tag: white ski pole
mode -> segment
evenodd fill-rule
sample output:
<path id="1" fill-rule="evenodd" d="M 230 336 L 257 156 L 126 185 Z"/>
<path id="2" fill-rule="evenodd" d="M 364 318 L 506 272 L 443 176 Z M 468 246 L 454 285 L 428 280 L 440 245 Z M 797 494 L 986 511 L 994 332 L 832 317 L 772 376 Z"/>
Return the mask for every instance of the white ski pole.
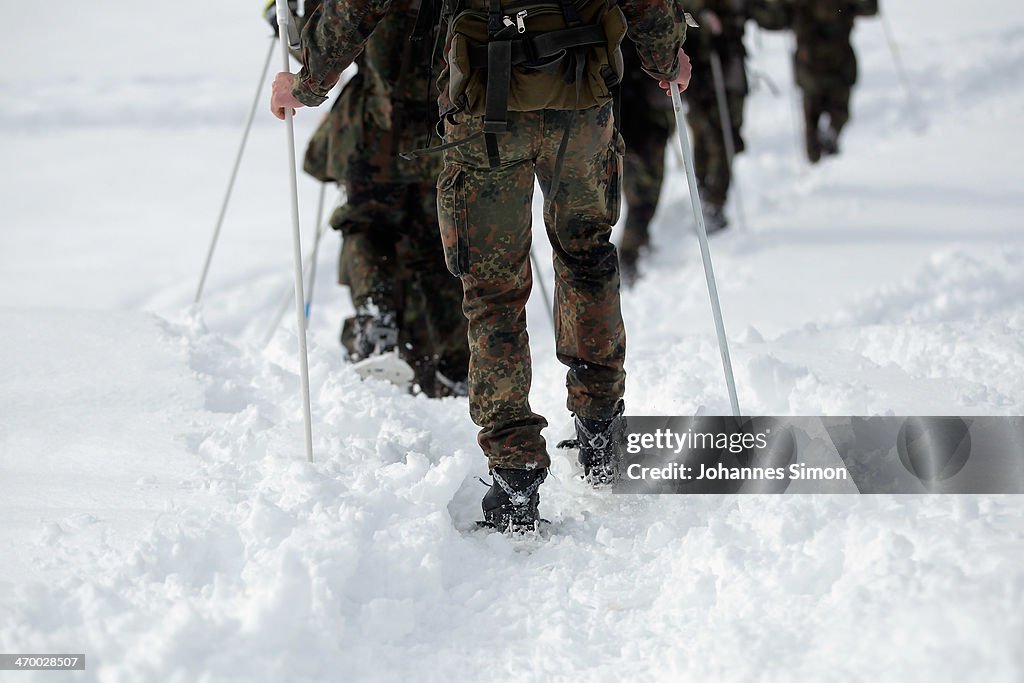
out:
<path id="1" fill-rule="evenodd" d="M 307 289 L 305 299 L 304 311 L 307 330 L 309 323 L 317 270 L 318 252 L 324 228 L 323 211 L 327 183 L 322 183 L 321 186 L 317 205 L 316 220 L 316 230 L 313 248 L 309 263 L 309 274 L 307 282 Z"/>
<path id="2" fill-rule="evenodd" d="M 275 41 L 272 35 L 252 105 L 245 125 L 241 141 L 221 207 L 194 299 L 194 304 L 198 304 L 201 298 L 205 283 L 233 189 L 244 151 L 267 75 Z"/>
<path id="3" fill-rule="evenodd" d="M 903 87 L 911 113 L 918 126 L 923 127 L 925 124 L 916 100 L 914 96 L 904 67 L 899 49 L 895 39 L 886 13 L 880 11 L 879 13 L 886 38 L 897 73 Z"/>
<path id="4" fill-rule="evenodd" d="M 534 280 L 538 285 L 547 310 L 552 327 L 554 330 L 555 322 L 553 308 L 553 303 L 548 293 L 543 274 L 540 268 L 539 261 L 536 256 L 534 251 L 531 247 L 530 253 L 534 274 Z"/>
<path id="5" fill-rule="evenodd" d="M 748 226 L 739 183 L 734 164 L 736 153 L 731 120 L 731 115 L 727 99 L 722 63 L 717 50 L 712 49 L 711 54 L 711 63 L 714 85 L 716 93 L 721 130 L 726 151 L 728 171 L 731 177 L 732 194 L 741 230 L 746 231 Z"/>
<path id="6" fill-rule="evenodd" d="M 710 301 L 715 323 L 730 403 L 735 417 L 741 416 L 725 330 L 709 247 L 707 233 L 697 186 L 695 169 L 678 85 L 670 82 L 670 89 L 677 126 L 678 139 L 685 166 L 690 193 L 690 198 L 697 226 L 697 232 Z"/>
<path id="7" fill-rule="evenodd" d="M 307 327 L 311 311 L 313 283 L 315 279 L 316 269 L 316 261 L 318 257 L 318 249 L 324 230 L 325 222 L 323 218 L 322 211 L 326 183 L 322 187 L 318 203 L 317 220 L 317 231 L 314 238 L 314 244 L 312 252 L 306 262 L 310 274 L 307 280 L 307 290 L 305 308 Z M 269 328 L 263 342 L 264 347 L 268 346 L 272 340 L 286 313 L 293 295 L 293 285 L 288 285 L 292 288 L 286 291 L 279 306 L 275 309 L 275 313 L 272 319 L 272 324 Z"/>
<path id="8" fill-rule="evenodd" d="M 299 354 L 301 393 L 304 415 L 305 449 L 309 463 L 313 461 L 310 398 L 306 336 L 306 323 L 304 307 L 302 262 L 299 220 L 293 110 L 284 108 L 287 145 L 292 224 L 294 276 L 294 287 Z M 286 0 L 276 0 L 276 4 L 283 70 L 290 71 L 290 57 L 288 39 L 291 16 Z"/>
<path id="9" fill-rule="evenodd" d="M 801 133 L 808 134 L 805 130 L 806 124 L 806 118 L 803 113 L 803 108 L 801 91 L 796 80 L 796 68 L 795 64 L 796 52 L 796 43 L 795 36 L 790 32 L 788 43 L 790 57 L 793 62 L 790 93 L 790 102 L 792 125 L 794 141 L 796 147 L 798 163 L 806 157 L 806 145 L 805 140 Z M 806 165 L 801 163 L 801 167 L 806 168 Z"/>

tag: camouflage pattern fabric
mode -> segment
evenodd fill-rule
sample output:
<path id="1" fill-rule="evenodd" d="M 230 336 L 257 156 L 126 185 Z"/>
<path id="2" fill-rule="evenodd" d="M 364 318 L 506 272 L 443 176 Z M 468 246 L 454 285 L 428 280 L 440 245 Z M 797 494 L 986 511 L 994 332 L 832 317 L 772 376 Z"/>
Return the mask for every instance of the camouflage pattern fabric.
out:
<path id="1" fill-rule="evenodd" d="M 402 159 L 399 154 L 424 145 L 437 120 L 434 106 L 422 97 L 417 101 L 395 100 L 376 90 L 367 74 L 359 72 L 346 84 L 332 110 L 317 129 L 307 149 L 304 170 L 321 181 L 343 182 L 348 178 L 387 183 L 417 183 L 435 179 L 443 165 L 440 155 L 426 155 L 413 160 Z"/>
<path id="2" fill-rule="evenodd" d="M 326 100 L 327 94 L 338 81 L 342 72 L 355 61 L 379 23 L 387 15 L 401 10 L 402 4 L 393 0 L 326 0 L 307 18 L 302 31 L 302 68 L 293 81 L 292 94 L 306 106 L 318 106 Z M 674 76 L 678 68 L 676 52 L 682 43 L 685 32 L 682 6 L 674 0 L 622 0 L 619 4 L 629 25 L 627 34 L 633 41 L 646 71 L 657 78 Z M 442 71 L 439 104 L 443 111 L 451 104 L 446 101 L 447 75 Z M 446 51 L 437 50 L 438 59 Z"/>
<path id="3" fill-rule="evenodd" d="M 796 36 L 796 52 L 794 56 L 795 79 L 804 96 L 803 104 L 808 158 L 812 161 L 817 161 L 822 151 L 818 129 L 820 120 L 827 114 L 832 135 L 837 138 L 849 119 L 849 104 L 851 90 L 857 79 L 857 61 L 850 39 L 856 16 L 868 16 L 878 13 L 877 0 L 790 0 L 786 3 L 790 24 Z"/>
<path id="4" fill-rule="evenodd" d="M 482 139 L 446 151 L 446 167 L 438 181 L 441 230 L 449 270 L 462 278 L 465 294 L 464 309 L 469 321 L 471 360 L 469 377 L 471 418 L 482 427 L 478 441 L 494 468 L 548 467 L 549 461 L 541 431 L 548 423 L 530 409 L 531 364 L 525 308 L 532 286 L 530 255 L 534 177 L 548 190 L 562 136 L 568 127 L 569 140 L 556 197 L 545 213 L 548 238 L 552 245 L 555 275 L 556 350 L 559 360 L 567 366 L 568 410 L 591 419 L 611 419 L 624 390 L 625 335 L 620 311 L 617 254 L 609 238 L 620 209 L 622 140 L 614 131 L 611 103 L 581 111 L 509 112 L 510 132 L 501 138 L 502 167 L 490 170 Z M 447 128 L 446 140 L 461 140 L 482 128 L 482 116 Z"/>
<path id="5" fill-rule="evenodd" d="M 704 0 L 693 4 L 700 22 L 700 11 L 707 10 L 715 13 L 722 21 L 722 34 L 713 35 L 707 22 L 702 22 L 701 28 L 694 31 L 684 47 L 692 65 L 692 82 L 685 95 L 688 106 L 687 120 L 693 132 L 694 160 L 698 182 L 703 191 L 702 198 L 707 203 L 724 206 L 732 179 L 723 134 L 712 68 L 712 53 L 717 53 L 721 62 L 734 146 L 737 154 L 743 151 L 745 145 L 741 133 L 746 95 L 749 91 L 745 68 L 746 51 L 743 42 L 745 24 L 749 17 L 746 3 L 729 0 Z"/>
<path id="6" fill-rule="evenodd" d="M 438 209 L 448 269 L 462 277 L 470 337 L 470 407 L 473 420 L 482 427 L 479 441 L 492 467 L 548 467 L 549 461 L 541 431 L 547 422 L 529 408 L 528 396 L 532 372 L 526 328 L 525 305 L 532 282 L 529 254 L 532 215 L 531 202 L 535 177 L 549 195 L 559 144 L 567 131 L 563 168 L 555 196 L 548 203 L 544 218 L 555 253 L 557 357 L 568 366 L 568 408 L 589 419 L 607 419 L 615 415 L 623 392 L 625 343 L 620 310 L 617 255 L 608 237 L 619 212 L 622 142 L 614 130 L 611 104 L 575 112 L 550 110 L 508 114 L 510 131 L 499 137 L 502 167 L 490 170 L 482 138 L 445 152 L 445 168 L 438 180 Z M 306 105 L 317 106 L 357 54 L 391 5 L 390 0 L 326 0 L 307 22 L 303 32 L 303 68 L 293 81 L 292 93 Z M 669 79 L 678 70 L 677 53 L 685 34 L 682 7 L 673 0 L 625 0 L 621 5 L 644 68 L 652 75 Z M 446 125 L 446 142 L 462 139 L 482 130 L 482 116 Z M 442 71 L 438 90 L 447 92 L 446 74 Z"/>
<path id="7" fill-rule="evenodd" d="M 664 176 L 665 148 L 674 129 L 674 117 L 670 100 L 654 80 L 644 73 L 634 51 L 623 50 L 625 69 L 619 97 L 620 106 L 619 127 L 625 143 L 624 172 L 622 182 L 628 211 L 619 252 L 622 263 L 635 263 L 639 250 L 649 243 L 649 227 L 657 208 Z"/>
<path id="8" fill-rule="evenodd" d="M 436 91 L 433 81 L 441 68 L 429 59 L 435 45 L 429 36 L 417 43 L 409 40 L 416 22 L 418 2 L 401 0 L 392 4 L 392 9 L 377 25 L 364 49 L 355 61 L 359 71 L 345 86 L 333 109 L 313 136 L 318 145 L 311 145 L 307 155 L 307 171 L 319 179 L 343 182 L 347 179 L 389 183 L 419 183 L 435 180 L 442 166 L 440 155 L 427 155 L 411 161 L 400 158 L 399 154 L 424 145 L 433 133 L 437 118 L 435 107 Z M 307 20 L 308 27 L 317 15 L 318 9 Z M 304 41 L 311 32 L 303 29 Z"/>
<path id="9" fill-rule="evenodd" d="M 469 355 L 466 319 L 461 310 L 462 284 L 446 271 L 438 224 L 434 183 L 375 183 L 350 181 L 345 184 L 348 202 L 332 214 L 331 225 L 343 234 L 343 243 L 339 261 L 339 283 L 348 286 L 356 312 L 394 312 L 400 322 L 400 342 L 402 354 L 417 372 L 418 383 L 427 395 L 435 395 L 441 387 L 435 387 L 434 366 L 453 381 L 463 381 L 468 371 Z M 354 333 L 361 321 L 358 315 L 345 321 L 342 333 L 342 343 L 351 354 L 355 352 Z"/>
<path id="10" fill-rule="evenodd" d="M 790 24 L 796 37 L 797 46 L 794 60 L 797 84 L 806 91 L 812 91 L 849 89 L 855 84 L 857 77 L 856 57 L 850 41 L 855 16 L 865 16 L 877 13 L 877 0 L 789 0 Z"/>
<path id="11" fill-rule="evenodd" d="M 359 71 L 348 83 L 309 144 L 304 165 L 305 170 L 322 181 L 334 181 L 345 186 L 347 202 L 331 216 L 331 225 L 342 233 L 343 242 L 339 260 L 339 283 L 348 287 L 357 314 L 343 322 L 342 343 L 351 355 L 356 354 L 355 334 L 369 316 L 381 312 L 394 313 L 399 323 L 399 344 L 402 355 L 416 371 L 416 382 L 428 396 L 448 393 L 435 379 L 435 368 L 455 382 L 464 381 L 468 370 L 467 322 L 461 310 L 462 284 L 445 271 L 436 213 L 436 178 L 443 164 L 439 154 L 410 161 L 399 158 L 399 153 L 422 145 L 435 124 L 429 56 L 431 41 L 415 44 L 409 41 L 417 15 L 413 2 L 394 2 L 393 10 L 381 21 L 356 61 Z"/>
<path id="12" fill-rule="evenodd" d="M 576 111 L 508 112 L 509 131 L 498 138 L 502 166 L 491 170 L 482 138 L 445 151 L 445 168 L 438 180 L 439 215 L 448 268 L 464 279 L 464 311 L 469 319 L 471 358 L 469 378 L 471 418 L 482 428 L 477 439 L 492 468 L 547 468 L 550 462 L 541 430 L 548 424 L 531 409 L 528 398 L 533 377 L 524 310 L 531 286 L 532 193 L 536 177 L 547 199 L 544 219 L 554 259 L 556 356 L 567 368 L 568 410 L 586 419 L 607 420 L 619 413 L 624 387 L 625 333 L 620 310 L 618 258 L 609 236 L 620 212 L 623 142 L 615 130 L 612 104 Z M 681 7 L 653 0 L 622 3 L 640 61 L 647 73 L 669 78 L 677 70 L 676 53 L 686 34 Z M 483 117 L 468 117 L 458 125 L 446 124 L 445 143 L 461 141 L 483 130 Z M 551 185 L 560 143 L 566 143 L 558 187 L 552 199 Z M 447 106 L 445 73 L 440 77 L 441 107 Z"/>

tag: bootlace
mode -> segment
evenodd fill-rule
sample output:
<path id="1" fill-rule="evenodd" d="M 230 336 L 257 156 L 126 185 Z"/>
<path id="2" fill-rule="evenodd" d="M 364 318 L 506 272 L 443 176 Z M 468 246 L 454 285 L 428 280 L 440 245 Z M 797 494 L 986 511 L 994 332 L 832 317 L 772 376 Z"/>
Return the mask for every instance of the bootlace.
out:
<path id="1" fill-rule="evenodd" d="M 508 496 L 511 503 L 514 507 L 521 507 L 526 505 L 542 483 L 544 477 L 539 477 L 529 486 L 523 491 L 516 491 L 495 471 L 491 471 L 492 478 Z"/>
<path id="2" fill-rule="evenodd" d="M 569 439 L 559 442 L 556 447 L 560 449 L 569 449 L 574 448 L 579 449 L 584 443 L 595 450 L 602 450 L 608 447 L 610 440 L 608 434 L 610 433 L 613 422 L 611 420 L 605 430 L 596 434 L 587 429 L 581 420 L 577 417 L 575 420 L 578 435 L 576 439 Z"/>

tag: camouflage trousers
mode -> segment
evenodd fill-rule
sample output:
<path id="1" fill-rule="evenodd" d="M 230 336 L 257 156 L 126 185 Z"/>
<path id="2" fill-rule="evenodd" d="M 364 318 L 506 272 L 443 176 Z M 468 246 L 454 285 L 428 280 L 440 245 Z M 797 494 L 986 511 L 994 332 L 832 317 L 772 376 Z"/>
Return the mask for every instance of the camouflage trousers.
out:
<path id="1" fill-rule="evenodd" d="M 821 144 L 818 132 L 822 117 L 828 114 L 829 126 L 837 138 L 849 120 L 849 106 L 851 87 L 840 83 L 832 83 L 821 87 L 803 88 L 803 106 L 805 129 L 805 141 L 808 158 L 815 162 L 821 156 Z"/>
<path id="2" fill-rule="evenodd" d="M 625 337 L 620 307 L 617 251 L 609 239 L 620 209 L 622 142 L 614 129 L 611 103 L 577 112 L 549 110 L 508 113 L 509 131 L 498 138 L 501 167 L 490 169 L 482 137 L 446 151 L 445 168 L 438 180 L 438 206 L 447 267 L 462 278 L 465 314 L 468 318 L 471 358 L 469 377 L 471 418 L 482 428 L 477 439 L 492 467 L 520 468 L 547 467 L 550 462 L 541 432 L 547 421 L 531 410 L 529 400 L 532 372 L 525 308 L 531 289 L 532 201 L 535 177 L 548 199 L 562 135 L 568 136 L 558 187 L 553 199 L 545 204 L 544 220 L 554 256 L 556 354 L 567 367 L 568 409 L 584 418 L 609 419 L 614 415 L 624 390 Z M 482 129 L 482 117 L 470 117 L 458 125 L 447 124 L 446 142 L 462 140 Z"/>
<path id="3" fill-rule="evenodd" d="M 392 311 L 399 322 L 401 353 L 416 371 L 418 384 L 427 395 L 439 395 L 445 393 L 434 377 L 436 369 L 453 381 L 463 381 L 468 371 L 469 354 L 466 319 L 461 310 L 462 284 L 445 270 L 437 220 L 435 187 L 433 183 L 370 183 L 349 181 L 345 184 L 348 201 L 331 216 L 331 225 L 342 232 L 343 243 L 339 259 L 339 283 L 348 286 L 356 315 L 343 323 L 342 344 L 353 354 L 355 331 L 366 316 Z"/>
<path id="4" fill-rule="evenodd" d="M 702 201 L 722 207 L 726 203 L 731 182 L 731 172 L 723 135 L 717 101 L 710 98 L 692 98 L 688 99 L 687 120 L 693 132 L 694 165 L 698 183 L 702 190 Z M 741 133 L 745 95 L 734 91 L 727 91 L 726 99 L 729 110 L 732 135 L 736 153 L 743 152 L 745 145 Z"/>
<path id="5" fill-rule="evenodd" d="M 637 251 L 649 243 L 649 224 L 653 219 L 658 205 L 664 174 L 665 150 L 674 127 L 672 111 L 651 110 L 646 99 L 623 100 L 622 105 L 620 130 L 625 143 L 623 187 L 628 209 L 620 249 L 624 259 L 627 254 L 635 256 Z"/>

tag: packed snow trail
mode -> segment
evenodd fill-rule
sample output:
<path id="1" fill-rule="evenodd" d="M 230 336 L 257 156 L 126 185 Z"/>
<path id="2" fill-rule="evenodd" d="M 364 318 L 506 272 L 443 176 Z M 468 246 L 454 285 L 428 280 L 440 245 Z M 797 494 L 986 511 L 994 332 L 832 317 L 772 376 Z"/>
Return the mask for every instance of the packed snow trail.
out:
<path id="1" fill-rule="evenodd" d="M 136 681 L 376 680 L 621 679 L 623 667 L 638 680 L 918 678 L 1010 680 L 1024 623 L 1019 505 L 1014 497 L 632 497 L 587 491 L 572 479 L 577 469 L 559 451 L 542 499 L 544 513 L 555 525 L 549 540 L 526 547 L 499 534 L 475 531 L 485 465 L 475 450 L 463 400 L 430 401 L 403 395 L 387 384 L 360 381 L 330 348 L 311 348 L 318 463 L 303 462 L 294 373 L 199 328 L 170 325 L 145 315 L 51 312 L 48 319 L 70 333 L 68 342 L 42 344 L 30 335 L 12 339 L 12 349 L 24 358 L 34 343 L 46 357 L 82 357 L 81 339 L 106 326 L 123 328 L 122 343 L 144 356 L 134 367 L 163 367 L 175 381 L 152 387 L 155 394 L 181 395 L 179 418 L 136 410 L 129 422 L 158 443 L 173 443 L 195 463 L 187 473 L 176 467 L 175 491 L 162 511 L 135 510 L 128 501 L 149 482 L 97 481 L 89 490 L 123 496 L 93 510 L 96 525 L 142 517 L 150 527 L 127 549 L 77 523 L 81 513 L 38 508 L 35 513 L 52 517 L 42 528 L 26 528 L 16 552 L 35 557 L 37 577 L 21 577 L 0 596 L 0 651 L 84 650 L 91 665 L 81 680 Z M 61 433 L 71 446 L 105 434 L 111 426 L 73 409 L 65 411 Z M 119 473 L 132 455 L 103 446 L 79 456 L 97 468 Z M 141 403 L 132 393 L 110 395 L 98 413 L 122 420 Z M 17 483 L 19 490 L 74 489 L 50 481 L 48 471 L 26 471 Z M 81 381 L 112 387 L 96 367 L 76 371 Z M 43 432 L 16 449 L 37 453 L 52 436 Z M 49 395 L 53 383 L 19 390 L 27 399 Z M 7 310 L 0 319 L 8 330 L 25 315 Z M 37 400 L 28 400 L 24 419 L 36 413 Z M 154 455 L 139 439 L 138 458 Z M 287 357 L 288 339 L 271 352 Z M 893 637 L 905 638 L 906 647 L 892 650 Z"/>
<path id="2" fill-rule="evenodd" d="M 160 31 L 138 31 L 138 16 L 114 5 L 17 6 L 21 30 L 2 45 L 20 65 L 0 78 L 10 104 L 1 113 L 4 226 L 0 237 L 0 652 L 86 652 L 88 668 L 73 680 L 112 682 L 395 680 L 838 680 L 1019 681 L 1024 671 L 1024 532 L 1019 497 L 951 496 L 628 497 L 588 491 L 575 480 L 576 467 L 557 450 L 540 512 L 554 523 L 549 540 L 528 545 L 474 529 L 486 471 L 465 400 L 428 401 L 358 377 L 340 358 L 336 330 L 348 307 L 334 279 L 331 237 L 321 251 L 310 350 L 316 464 L 303 462 L 294 331 L 286 323 L 263 350 L 267 326 L 290 285 L 286 198 L 281 197 L 280 125 L 268 113 L 257 118 L 207 287 L 202 320 L 186 315 L 268 34 L 255 6 L 239 1 L 203 4 L 199 27 L 189 4 L 148 7 L 145 18 Z M 879 25 L 865 20 L 854 32 L 862 69 L 841 157 L 808 170 L 795 155 L 788 100 L 760 89 L 747 101 L 746 152 L 737 162 L 751 230 L 723 234 L 711 242 L 742 408 L 761 414 L 1021 414 L 1024 410 L 1024 147 L 1016 143 L 1024 104 L 1024 4 L 1007 0 L 979 0 L 967 13 L 920 0 L 885 3 L 928 125 L 915 131 Z M 627 404 L 629 414 L 729 413 L 711 321 L 680 169 L 672 169 L 652 232 L 656 250 L 623 302 L 629 338 Z M 550 419 L 549 445 L 569 435 L 563 382 L 543 304 L 533 300 L 529 312 L 535 372 L 532 406 Z M 782 35 L 749 40 L 753 65 L 785 88 L 791 73 Z M 320 187 L 304 180 L 301 218 L 308 220 Z M 300 138 L 311 133 L 318 115 L 304 110 L 296 119 Z M 20 673 L 18 681 L 58 681 L 57 675 Z M 534 243 L 544 263 L 549 251 L 541 236 Z"/>

